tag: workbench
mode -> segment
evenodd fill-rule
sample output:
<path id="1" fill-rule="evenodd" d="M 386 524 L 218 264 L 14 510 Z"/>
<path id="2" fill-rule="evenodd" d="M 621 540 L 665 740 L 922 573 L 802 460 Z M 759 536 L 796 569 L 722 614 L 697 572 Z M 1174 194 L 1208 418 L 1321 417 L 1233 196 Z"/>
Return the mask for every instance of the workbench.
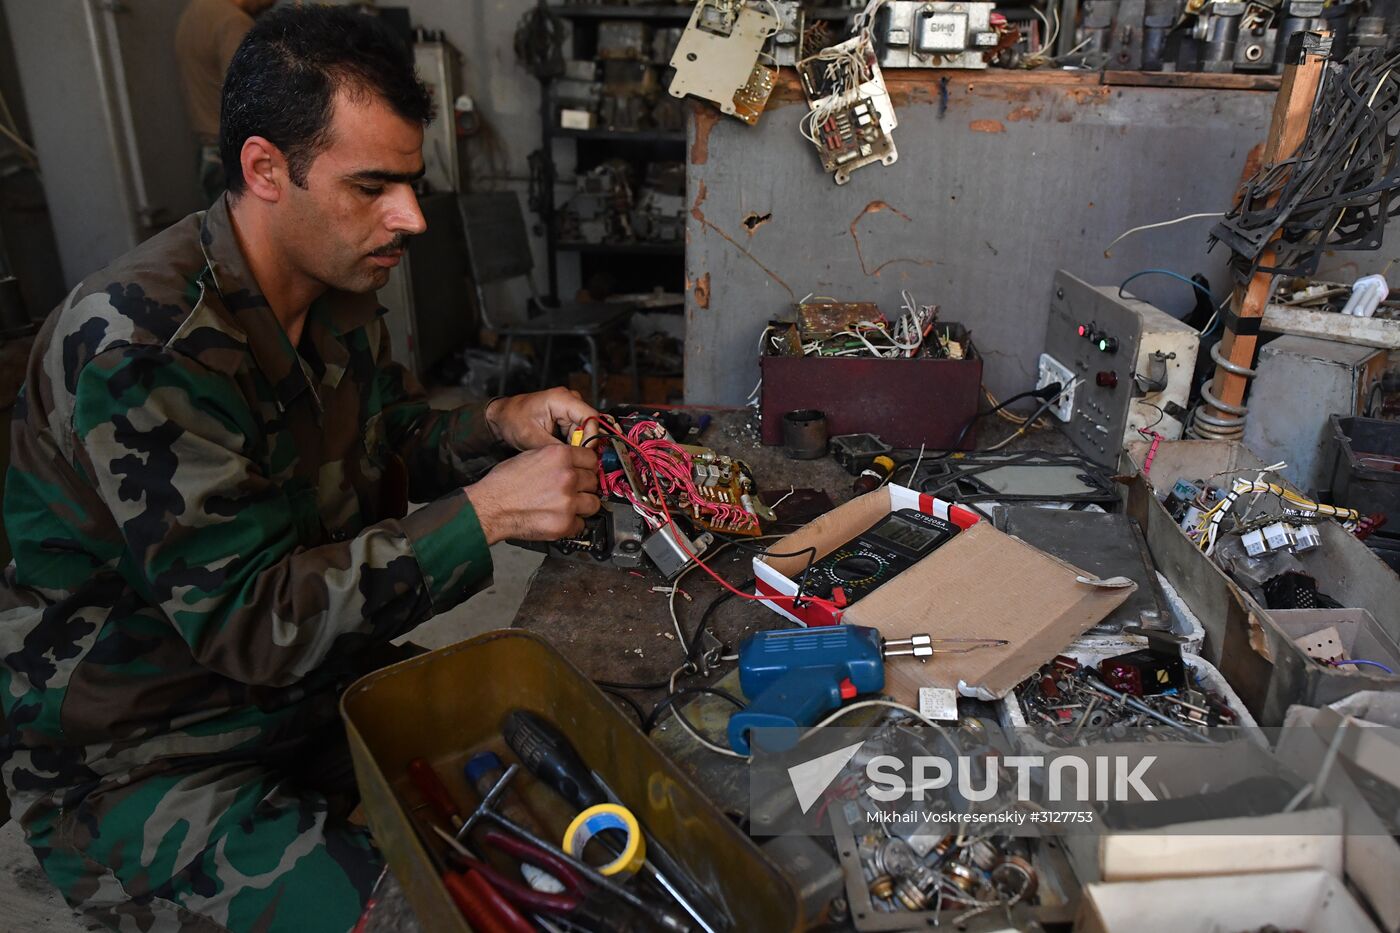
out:
<path id="1" fill-rule="evenodd" d="M 638 571 L 625 570 L 581 556 L 550 554 L 536 572 L 512 626 L 543 636 L 593 681 L 633 684 L 664 684 L 684 661 L 684 650 L 669 615 L 668 604 L 667 581 L 648 563 Z M 710 409 L 711 425 L 696 442 L 749 464 L 759 491 L 813 489 L 826 491 L 835 506 L 851 498 L 853 477 L 828 456 L 807 461 L 789 459 L 782 448 L 759 444 L 756 413 L 748 409 Z M 668 712 L 652 734 L 653 740 L 683 768 L 721 809 L 738 822 L 746 819 L 748 788 L 747 763 L 710 752 L 693 741 Z M 752 631 L 784 627 L 788 624 L 768 608 L 733 597 L 719 604 L 706 624 L 722 644 L 733 649 Z M 706 607 L 725 591 L 701 570 L 693 568 L 678 580 L 690 599 L 676 598 L 677 618 L 687 639 L 692 635 Z M 415 933 L 419 929 L 397 883 L 389 879 L 366 933 Z M 707 564 L 732 585 L 751 592 L 753 551 L 731 546 L 707 558 Z M 705 695 L 682 705 L 686 716 L 702 731 L 721 743 L 730 709 L 723 701 Z M 1013 442 L 1007 450 L 1038 449 L 1070 453 L 1072 446 L 1060 432 L 1039 430 Z M 726 663 L 707 676 L 693 674 L 683 679 L 686 685 L 718 685 L 740 694 L 735 666 Z M 993 417 L 979 421 L 979 446 L 998 442 L 1015 429 Z M 670 692 L 669 685 L 622 691 L 647 712 Z M 635 715 L 624 700 L 617 701 L 625 716 Z M 780 534 L 794 529 L 775 528 Z"/>
<path id="2" fill-rule="evenodd" d="M 640 571 L 623 570 L 585 558 L 552 555 L 539 567 L 513 625 L 544 637 L 594 681 L 651 685 L 667 681 L 686 658 L 668 611 L 669 594 L 652 590 L 667 583 L 649 563 Z M 713 422 L 697 443 L 748 463 L 767 504 L 776 501 L 769 491 L 810 488 L 826 491 L 835 506 L 851 499 L 853 477 L 828 456 L 806 461 L 787 458 L 782 447 L 764 447 L 758 441 L 756 415 L 749 409 L 708 410 Z M 668 713 L 661 718 L 651 737 L 703 788 L 719 808 L 738 820 L 746 819 L 749 789 L 746 763 L 702 748 Z M 766 606 L 734 597 L 723 601 L 711 614 L 706 627 L 732 652 L 750 632 L 790 626 L 785 620 Z M 725 591 L 701 569 L 691 569 L 678 580 L 690 599 L 676 598 L 677 620 L 689 640 L 707 607 Z M 680 703 L 687 718 L 712 740 L 724 745 L 724 730 L 732 708 L 721 699 L 702 695 Z M 707 564 L 733 586 L 752 592 L 752 550 L 734 546 L 706 559 Z M 1013 441 L 1007 451 L 1038 449 L 1067 454 L 1074 449 L 1063 433 L 1039 429 Z M 677 686 L 718 686 L 740 695 L 736 666 L 724 663 L 720 671 L 684 677 Z M 994 417 L 978 421 L 978 447 L 988 446 L 1010 436 L 1015 427 Z M 667 688 L 620 691 L 648 711 L 672 691 Z M 624 700 L 618 701 L 626 716 L 635 716 Z M 770 530 L 785 533 L 796 529 L 780 526 Z"/>

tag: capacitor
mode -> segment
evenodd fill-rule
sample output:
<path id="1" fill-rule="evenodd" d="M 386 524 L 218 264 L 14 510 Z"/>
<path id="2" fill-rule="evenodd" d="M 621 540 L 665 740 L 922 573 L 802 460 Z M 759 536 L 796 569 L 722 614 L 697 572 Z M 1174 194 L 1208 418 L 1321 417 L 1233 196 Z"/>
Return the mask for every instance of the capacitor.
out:
<path id="1" fill-rule="evenodd" d="M 895 467 L 894 461 L 889 456 L 881 455 L 875 457 L 869 467 L 863 471 L 853 482 L 852 491 L 854 495 L 860 495 L 873 491 L 878 488 L 889 478 Z"/>

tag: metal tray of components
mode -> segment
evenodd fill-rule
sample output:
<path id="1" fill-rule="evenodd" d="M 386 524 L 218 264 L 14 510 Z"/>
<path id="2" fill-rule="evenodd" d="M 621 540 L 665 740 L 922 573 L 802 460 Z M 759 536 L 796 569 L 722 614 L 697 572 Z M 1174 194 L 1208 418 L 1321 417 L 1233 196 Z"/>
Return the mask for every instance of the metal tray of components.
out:
<path id="1" fill-rule="evenodd" d="M 1067 924 L 1073 920 L 1081 889 L 1065 852 L 1055 839 L 1030 839 L 1033 849 L 1032 859 L 1036 880 L 1036 904 L 1018 903 L 1005 910 L 947 909 L 940 911 L 910 911 L 878 906 L 870 893 L 871 879 L 867 876 L 853 831 L 838 807 L 832 807 L 828 811 L 846 886 L 846 894 L 853 926 L 860 933 L 889 933 L 918 929 L 934 929 L 947 920 L 950 929 L 965 933 L 991 933 L 995 931 L 1036 929 L 1045 924 Z"/>

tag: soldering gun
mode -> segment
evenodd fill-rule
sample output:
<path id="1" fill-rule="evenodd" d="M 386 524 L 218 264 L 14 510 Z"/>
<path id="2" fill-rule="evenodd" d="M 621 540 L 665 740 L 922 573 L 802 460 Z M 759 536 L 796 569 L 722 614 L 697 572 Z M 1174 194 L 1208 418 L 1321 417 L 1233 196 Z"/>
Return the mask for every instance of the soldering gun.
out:
<path id="1" fill-rule="evenodd" d="M 744 755 L 750 752 L 750 729 L 798 727 L 814 724 L 818 718 L 855 696 L 881 691 L 885 684 L 884 657 L 898 655 L 926 658 L 933 654 L 930 635 L 885 641 L 876 628 L 842 624 L 808 629 L 764 631 L 749 636 L 739 647 L 740 685 L 750 705 L 730 718 L 727 737 L 732 748 Z M 796 734 L 789 738 L 765 737 L 764 749 L 781 750 L 796 744 Z"/>

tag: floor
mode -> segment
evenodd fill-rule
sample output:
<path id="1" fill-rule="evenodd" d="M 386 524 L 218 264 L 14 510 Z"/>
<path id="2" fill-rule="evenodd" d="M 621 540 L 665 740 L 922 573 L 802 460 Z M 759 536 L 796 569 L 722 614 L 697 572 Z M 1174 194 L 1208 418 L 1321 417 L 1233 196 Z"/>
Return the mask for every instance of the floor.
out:
<path id="1" fill-rule="evenodd" d="M 428 621 L 405 638 L 428 648 L 442 647 L 486 631 L 511 625 L 532 577 L 542 561 L 542 554 L 506 544 L 497 544 L 492 550 L 495 572 L 493 585 L 461 605 Z M 88 927 L 69 910 L 37 865 L 17 824 L 12 821 L 0 828 L 0 919 L 0 927 L 8 933 L 78 933 L 99 927 Z"/>

